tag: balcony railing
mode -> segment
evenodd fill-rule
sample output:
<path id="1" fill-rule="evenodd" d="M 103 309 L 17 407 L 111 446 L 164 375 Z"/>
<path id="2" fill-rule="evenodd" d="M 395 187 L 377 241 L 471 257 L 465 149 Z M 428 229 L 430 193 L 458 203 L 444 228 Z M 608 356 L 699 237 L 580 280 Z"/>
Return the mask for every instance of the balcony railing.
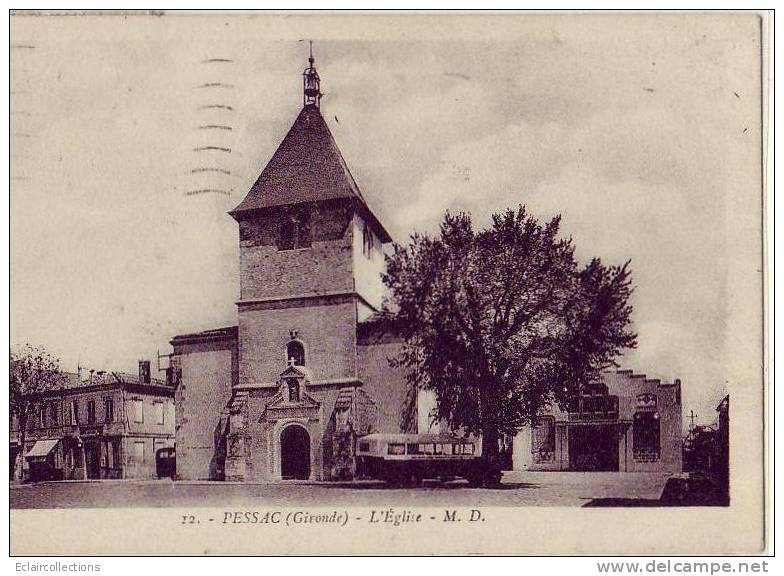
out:
<path id="1" fill-rule="evenodd" d="M 95 437 L 103 435 L 104 431 L 104 425 L 97 423 L 79 423 L 79 432 L 80 436 L 87 437 Z"/>
<path id="2" fill-rule="evenodd" d="M 619 407 L 618 396 L 611 395 L 603 396 L 584 396 L 579 399 L 578 410 L 575 412 L 570 412 L 568 416 L 570 421 L 596 420 L 617 420 L 619 416 L 618 405 Z"/>

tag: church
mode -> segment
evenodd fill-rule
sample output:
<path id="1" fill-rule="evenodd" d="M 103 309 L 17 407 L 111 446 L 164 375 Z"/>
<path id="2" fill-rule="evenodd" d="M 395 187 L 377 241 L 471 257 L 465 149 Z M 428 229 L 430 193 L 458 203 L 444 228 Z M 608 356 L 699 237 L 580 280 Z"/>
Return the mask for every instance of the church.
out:
<path id="1" fill-rule="evenodd" d="M 400 413 L 408 392 L 402 371 L 391 368 L 387 360 L 396 354 L 399 339 L 377 316 L 385 289 L 380 276 L 384 265 L 383 245 L 392 239 L 370 207 L 351 174 L 320 111 L 320 80 L 312 59 L 303 74 L 303 106 L 295 122 L 242 202 L 230 214 L 238 223 L 240 250 L 240 291 L 237 326 L 173 337 L 172 371 L 176 374 L 176 425 L 177 477 L 185 479 L 221 479 L 241 481 L 271 481 L 283 479 L 331 479 L 353 476 L 352 439 L 370 432 L 400 432 Z"/>
<path id="2" fill-rule="evenodd" d="M 354 448 L 357 437 L 373 432 L 403 432 L 402 414 L 409 399 L 404 371 L 389 365 L 402 343 L 392 326 L 379 315 L 383 294 L 384 245 L 393 241 L 354 180 L 320 111 L 320 81 L 312 56 L 303 74 L 303 106 L 292 126 L 241 203 L 231 213 L 239 228 L 240 284 L 237 325 L 173 337 L 169 377 L 175 385 L 176 478 L 261 482 L 288 480 L 335 480 L 355 477 Z M 680 471 L 680 382 L 666 385 L 621 371 L 603 375 L 603 383 L 590 386 L 575 413 L 552 413 L 535 430 L 523 429 L 514 439 L 511 449 L 515 468 L 537 470 Z M 416 431 L 429 432 L 432 397 L 420 393 L 416 400 Z"/>

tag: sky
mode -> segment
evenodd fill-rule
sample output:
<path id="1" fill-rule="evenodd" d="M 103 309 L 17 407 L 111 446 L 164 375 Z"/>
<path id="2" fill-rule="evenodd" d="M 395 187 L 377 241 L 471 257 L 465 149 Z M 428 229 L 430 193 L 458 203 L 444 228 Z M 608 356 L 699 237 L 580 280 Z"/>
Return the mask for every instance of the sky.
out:
<path id="1" fill-rule="evenodd" d="M 683 380 L 684 417 L 693 409 L 699 422 L 711 423 L 721 397 L 735 386 L 759 386 L 753 375 L 760 365 L 760 140 L 759 21 L 752 15 L 562 15 L 414 17 L 214 14 L 210 16 L 11 17 L 11 342 L 42 345 L 62 359 L 62 367 L 136 371 L 136 360 L 171 351 L 167 342 L 176 334 L 235 324 L 238 293 L 238 226 L 228 214 L 243 198 L 299 112 L 308 38 L 312 40 L 323 93 L 322 112 L 368 203 L 398 243 L 414 232 L 435 232 L 445 209 L 470 211 L 477 227 L 486 225 L 491 214 L 522 203 L 540 219 L 562 214 L 562 234 L 572 237 L 582 262 L 596 255 L 610 265 L 632 260 L 634 323 L 640 345 L 618 360 L 623 367 L 668 381 Z"/>

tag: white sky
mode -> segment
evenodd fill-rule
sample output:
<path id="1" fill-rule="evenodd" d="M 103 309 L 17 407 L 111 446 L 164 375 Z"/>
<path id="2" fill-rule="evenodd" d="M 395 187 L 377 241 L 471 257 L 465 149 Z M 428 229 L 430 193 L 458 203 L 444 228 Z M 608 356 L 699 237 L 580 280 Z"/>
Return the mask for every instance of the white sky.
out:
<path id="1" fill-rule="evenodd" d="M 759 364 L 759 318 L 737 327 L 732 316 L 739 302 L 753 311 L 759 300 L 759 23 L 755 16 L 564 16 L 418 18 L 372 17 L 351 24 L 347 18 L 238 16 L 11 18 L 11 342 L 42 344 L 62 358 L 63 366 L 135 371 L 138 358 L 154 358 L 174 334 L 235 324 L 238 289 L 237 226 L 226 213 L 240 202 L 301 108 L 301 73 L 308 53 L 302 38 L 312 38 L 323 91 L 322 112 L 370 206 L 398 242 L 415 230 L 434 231 L 445 209 L 467 209 L 482 226 L 490 213 L 522 203 L 543 219 L 561 212 L 563 233 L 573 237 L 580 257 L 600 256 L 609 264 L 631 259 L 637 288 L 633 299 L 639 347 L 620 361 L 625 367 L 670 381 L 680 376 L 684 389 L 684 416 L 692 409 L 707 423 L 737 370 L 731 363 Z M 231 191 L 231 195 L 185 193 L 205 187 Z M 225 146 L 233 152 L 194 152 L 198 146 Z M 190 172 L 200 167 L 221 167 L 232 174 Z M 207 124 L 231 125 L 232 131 L 196 128 Z M 215 104 L 231 106 L 233 110 L 199 108 Z M 200 87 L 217 81 L 233 87 Z M 231 63 L 201 63 L 218 57 Z"/>

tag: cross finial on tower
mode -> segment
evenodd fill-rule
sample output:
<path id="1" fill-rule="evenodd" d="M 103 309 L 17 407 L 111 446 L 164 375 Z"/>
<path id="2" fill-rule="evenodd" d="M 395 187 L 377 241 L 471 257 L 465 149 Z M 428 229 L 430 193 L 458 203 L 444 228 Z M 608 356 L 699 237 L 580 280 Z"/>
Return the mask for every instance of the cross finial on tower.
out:
<path id="1" fill-rule="evenodd" d="M 320 104 L 320 99 L 322 95 L 320 91 L 320 79 L 314 65 L 314 59 L 313 54 L 312 41 L 309 41 L 310 47 L 308 63 L 309 61 L 309 66 L 303 73 L 303 103 L 306 107 L 310 106 L 318 108 Z"/>

